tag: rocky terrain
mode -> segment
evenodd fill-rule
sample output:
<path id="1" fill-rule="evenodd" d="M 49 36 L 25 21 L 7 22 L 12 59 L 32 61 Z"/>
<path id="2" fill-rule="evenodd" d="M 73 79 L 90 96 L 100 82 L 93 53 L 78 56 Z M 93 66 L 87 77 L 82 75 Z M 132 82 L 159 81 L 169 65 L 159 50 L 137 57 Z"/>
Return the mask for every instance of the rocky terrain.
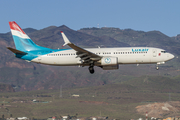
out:
<path id="1" fill-rule="evenodd" d="M 171 116 L 179 116 L 180 106 L 180 101 L 171 101 L 169 102 L 165 102 L 161 103 L 157 102 L 158 103 L 152 103 L 144 105 L 137 106 L 136 109 L 139 114 L 145 115 L 147 111 L 148 117 L 163 118 L 165 118 Z"/>
<path id="2" fill-rule="evenodd" d="M 0 92 L 15 92 L 15 91 L 11 85 L 5 84 L 1 84 L 0 82 Z"/>

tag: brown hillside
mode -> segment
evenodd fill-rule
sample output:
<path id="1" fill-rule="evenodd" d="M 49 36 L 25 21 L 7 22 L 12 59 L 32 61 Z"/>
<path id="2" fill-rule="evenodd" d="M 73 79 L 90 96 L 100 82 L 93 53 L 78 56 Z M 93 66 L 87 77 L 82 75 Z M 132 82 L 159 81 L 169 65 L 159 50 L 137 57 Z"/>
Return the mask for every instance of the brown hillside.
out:
<path id="1" fill-rule="evenodd" d="M 160 118 L 172 116 L 179 116 L 180 106 L 180 101 L 170 101 L 172 102 L 156 103 L 149 104 L 138 106 L 137 105 L 136 109 L 139 114 L 145 115 L 147 111 L 148 114 L 148 117 L 153 117 Z"/>

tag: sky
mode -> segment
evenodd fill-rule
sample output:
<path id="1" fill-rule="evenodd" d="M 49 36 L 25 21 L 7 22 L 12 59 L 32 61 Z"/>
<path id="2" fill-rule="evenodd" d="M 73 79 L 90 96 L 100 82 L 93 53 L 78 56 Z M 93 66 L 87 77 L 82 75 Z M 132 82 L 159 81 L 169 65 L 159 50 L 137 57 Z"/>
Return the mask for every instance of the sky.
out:
<path id="1" fill-rule="evenodd" d="M 33 28 L 39 30 L 51 26 L 58 26 L 65 25 L 74 30 L 78 30 L 82 28 L 93 27 L 113 27 L 123 29 L 131 29 L 141 31 L 146 31 L 144 32 L 156 30 L 161 32 L 170 37 L 175 36 L 180 33 L 180 0 L 0 0 L 0 33 L 6 33 L 10 31 L 8 21 L 16 21 L 21 28 Z"/>

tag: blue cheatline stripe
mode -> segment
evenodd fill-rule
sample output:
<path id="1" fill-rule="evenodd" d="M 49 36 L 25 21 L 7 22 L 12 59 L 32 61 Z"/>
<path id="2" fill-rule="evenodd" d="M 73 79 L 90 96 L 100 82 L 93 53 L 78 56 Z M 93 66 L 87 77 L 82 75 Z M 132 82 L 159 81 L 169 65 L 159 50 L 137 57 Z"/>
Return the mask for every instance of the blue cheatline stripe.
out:
<path id="1" fill-rule="evenodd" d="M 17 58 L 18 58 L 31 61 L 32 60 L 42 55 L 44 55 L 55 52 L 68 50 L 70 49 L 64 49 L 56 50 L 52 49 L 39 46 L 34 43 L 31 39 L 27 39 L 23 38 L 13 35 L 13 38 L 15 43 L 16 49 L 24 52 L 29 53 L 24 55 L 19 54 L 15 54 Z"/>
<path id="2" fill-rule="evenodd" d="M 56 52 L 69 50 L 71 49 L 58 49 L 60 50 L 51 49 L 47 48 L 49 49 L 39 50 L 29 51 L 25 51 L 29 54 L 24 55 L 16 54 L 16 57 L 22 59 L 30 61 L 42 55 L 44 55 L 52 53 L 56 53 Z"/>

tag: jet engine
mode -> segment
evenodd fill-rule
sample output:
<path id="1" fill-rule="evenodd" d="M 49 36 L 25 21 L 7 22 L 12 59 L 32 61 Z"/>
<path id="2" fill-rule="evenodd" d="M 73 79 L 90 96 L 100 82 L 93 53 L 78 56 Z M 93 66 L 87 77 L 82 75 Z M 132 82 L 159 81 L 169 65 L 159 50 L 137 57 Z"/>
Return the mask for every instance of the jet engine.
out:
<path id="1" fill-rule="evenodd" d="M 116 57 L 103 57 L 101 60 L 102 69 L 105 70 L 109 70 L 118 69 L 119 67 L 118 62 L 118 58 Z"/>

